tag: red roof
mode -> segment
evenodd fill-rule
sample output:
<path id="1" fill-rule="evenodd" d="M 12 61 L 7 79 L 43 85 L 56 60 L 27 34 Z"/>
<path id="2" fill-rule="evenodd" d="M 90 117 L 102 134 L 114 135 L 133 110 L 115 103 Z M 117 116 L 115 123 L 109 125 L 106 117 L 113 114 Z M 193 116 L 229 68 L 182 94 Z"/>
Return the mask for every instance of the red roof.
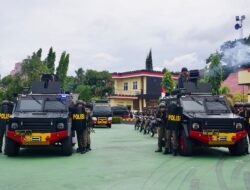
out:
<path id="1" fill-rule="evenodd" d="M 136 77 L 145 76 L 154 77 L 158 77 L 162 78 L 164 75 L 164 73 L 159 71 L 150 71 L 144 70 L 140 70 L 138 71 L 125 72 L 121 73 L 114 73 L 112 74 L 112 78 L 127 78 Z M 178 79 L 178 75 L 172 75 L 173 79 Z"/>
<path id="2" fill-rule="evenodd" d="M 247 87 L 246 85 L 239 85 L 238 82 L 238 74 L 236 71 L 235 73 L 231 73 L 227 78 L 227 79 L 222 82 L 222 86 L 226 86 L 229 87 L 231 95 L 232 94 L 239 93 L 239 92 L 242 93 L 247 93 L 248 88 Z"/>
<path id="3" fill-rule="evenodd" d="M 135 100 L 139 98 L 136 96 L 122 95 L 112 95 L 108 97 L 111 99 L 130 99 Z"/>

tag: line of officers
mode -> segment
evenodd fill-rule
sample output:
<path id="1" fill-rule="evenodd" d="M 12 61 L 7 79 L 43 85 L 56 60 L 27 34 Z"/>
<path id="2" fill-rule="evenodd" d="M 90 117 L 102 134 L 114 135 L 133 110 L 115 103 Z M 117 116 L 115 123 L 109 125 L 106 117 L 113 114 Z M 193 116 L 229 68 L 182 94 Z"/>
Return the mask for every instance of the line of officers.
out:
<path id="1" fill-rule="evenodd" d="M 176 105 L 172 104 L 167 107 L 165 103 L 161 102 L 163 103 L 160 103 L 158 111 L 156 115 L 156 120 L 157 120 L 159 124 L 158 129 L 158 148 L 155 152 L 164 152 L 162 153 L 165 154 L 169 154 L 173 153 L 174 156 L 177 156 L 178 152 L 178 128 L 179 130 L 178 122 L 171 122 L 171 115 L 169 115 L 169 112 L 174 113 L 172 112 L 176 110 Z M 163 147 L 165 148 L 164 151 L 163 151 Z"/>

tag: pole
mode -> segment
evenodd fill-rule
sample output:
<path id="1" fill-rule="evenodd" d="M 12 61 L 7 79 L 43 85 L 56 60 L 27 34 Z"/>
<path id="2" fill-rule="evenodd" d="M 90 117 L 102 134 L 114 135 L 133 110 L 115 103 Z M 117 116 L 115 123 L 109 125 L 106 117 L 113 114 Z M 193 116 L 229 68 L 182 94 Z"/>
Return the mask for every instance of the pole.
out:
<path id="1" fill-rule="evenodd" d="M 241 24 L 240 35 L 240 39 L 243 39 L 243 19 L 240 20 Z"/>

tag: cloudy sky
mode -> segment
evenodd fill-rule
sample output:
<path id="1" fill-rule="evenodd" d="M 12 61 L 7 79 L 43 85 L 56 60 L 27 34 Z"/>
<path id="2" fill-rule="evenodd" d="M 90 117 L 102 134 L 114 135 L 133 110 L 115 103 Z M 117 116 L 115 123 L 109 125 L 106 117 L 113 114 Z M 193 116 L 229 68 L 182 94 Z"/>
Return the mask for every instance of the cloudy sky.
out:
<path id="1" fill-rule="evenodd" d="M 205 60 L 209 54 L 217 50 L 222 42 L 239 37 L 238 31 L 234 31 L 235 15 L 245 14 L 247 18 L 245 22 L 244 32 L 245 36 L 250 34 L 250 0 L 0 0 L 0 74 L 3 76 L 7 75 L 13 68 L 15 63 L 21 61 L 37 49 L 42 48 L 44 57 L 51 46 L 56 49 L 58 59 L 62 51 L 66 51 L 70 53 L 70 61 L 69 74 L 73 75 L 75 70 L 80 67 L 87 69 L 108 70 L 112 72 L 117 71 L 118 72 L 144 68 L 145 58 L 151 47 L 153 55 L 153 62 L 155 69 L 160 69 L 166 67 L 172 70 L 179 70 L 184 65 L 190 68 L 202 68 L 205 64 Z"/>

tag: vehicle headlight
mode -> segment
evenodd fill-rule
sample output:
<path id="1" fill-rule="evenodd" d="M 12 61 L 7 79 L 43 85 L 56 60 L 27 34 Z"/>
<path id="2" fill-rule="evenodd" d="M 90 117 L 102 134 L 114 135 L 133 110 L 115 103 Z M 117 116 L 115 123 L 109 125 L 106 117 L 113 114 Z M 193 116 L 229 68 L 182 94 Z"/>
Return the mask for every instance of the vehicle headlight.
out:
<path id="1" fill-rule="evenodd" d="M 111 121 L 112 119 L 112 117 L 108 117 L 108 121 Z"/>
<path id="2" fill-rule="evenodd" d="M 239 130 L 243 129 L 243 127 L 242 123 L 236 123 L 235 127 L 236 127 L 237 130 Z"/>
<path id="3" fill-rule="evenodd" d="M 57 129 L 64 129 L 64 123 L 58 123 L 57 125 Z"/>
<path id="4" fill-rule="evenodd" d="M 193 123 L 192 125 L 192 129 L 197 130 L 198 130 L 200 126 L 199 123 Z"/>
<path id="5" fill-rule="evenodd" d="M 11 127 L 12 130 L 16 130 L 18 127 L 18 123 L 12 123 L 10 127 Z"/>
<path id="6" fill-rule="evenodd" d="M 92 118 L 93 121 L 97 121 L 97 118 L 96 117 L 92 117 Z"/>

